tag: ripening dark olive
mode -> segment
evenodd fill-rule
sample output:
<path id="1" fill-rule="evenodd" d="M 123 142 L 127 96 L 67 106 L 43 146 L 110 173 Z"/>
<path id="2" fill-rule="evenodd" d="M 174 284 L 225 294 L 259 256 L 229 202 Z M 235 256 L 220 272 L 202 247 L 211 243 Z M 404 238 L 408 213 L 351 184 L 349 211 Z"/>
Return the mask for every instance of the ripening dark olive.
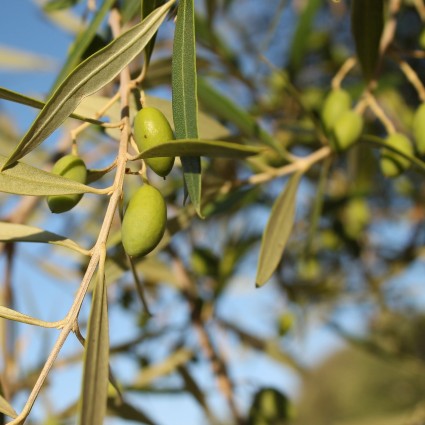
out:
<path id="1" fill-rule="evenodd" d="M 51 172 L 74 181 L 85 184 L 87 179 L 87 169 L 85 163 L 79 156 L 69 154 L 59 159 L 54 165 Z M 68 195 L 52 195 L 47 197 L 47 202 L 50 209 L 53 213 L 62 213 L 70 210 L 77 205 L 84 194 L 70 194 Z"/>
<path id="2" fill-rule="evenodd" d="M 131 197 L 123 218 L 121 231 L 122 235 L 122 243 L 127 254 L 134 257 L 140 257 L 145 255 L 152 251 L 160 242 L 165 232 L 167 217 L 167 210 L 165 201 L 159 190 L 147 184 L 145 184 L 135 192 Z"/>
<path id="3" fill-rule="evenodd" d="M 134 121 L 134 139 L 140 151 L 142 151 L 175 139 L 173 132 L 169 123 L 165 116 L 159 109 L 152 107 L 145 107 L 136 114 Z M 156 158 L 148 158 L 144 160 L 150 168 L 157 174 L 162 177 L 166 177 L 170 172 L 174 163 L 174 157 L 160 157 Z"/>

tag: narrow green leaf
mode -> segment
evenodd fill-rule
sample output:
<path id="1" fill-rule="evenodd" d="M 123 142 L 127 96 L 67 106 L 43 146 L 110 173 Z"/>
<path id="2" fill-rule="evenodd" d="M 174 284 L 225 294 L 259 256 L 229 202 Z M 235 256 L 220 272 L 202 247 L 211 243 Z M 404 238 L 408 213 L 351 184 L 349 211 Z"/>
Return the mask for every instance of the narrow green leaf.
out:
<path id="1" fill-rule="evenodd" d="M 220 157 L 243 158 L 254 155 L 259 154 L 263 149 L 256 147 L 250 147 L 234 143 L 222 141 L 215 141 L 196 139 L 180 139 L 175 141 L 169 141 L 166 143 L 147 149 L 140 154 L 140 158 L 168 157 L 170 156 L 191 157 L 195 156 Z"/>
<path id="2" fill-rule="evenodd" d="M 174 0 L 170 0 L 163 6 L 157 9 L 148 17 L 144 21 L 130 29 L 114 40 L 104 48 L 94 54 L 80 64 L 63 82 L 53 94 L 39 114 L 28 131 L 2 168 L 2 170 L 29 153 L 47 138 L 75 109 L 83 98 L 93 94 L 114 78 L 120 71 L 140 53 L 161 24 Z"/>
<path id="3" fill-rule="evenodd" d="M 22 224 L 4 222 L 0 222 L 0 242 L 25 242 L 44 243 L 53 244 L 66 247 L 83 254 L 87 255 L 88 251 L 79 246 L 76 242 L 54 233 L 35 227 Z"/>
<path id="4" fill-rule="evenodd" d="M 172 93 L 173 113 L 176 137 L 178 139 L 184 139 L 189 138 L 194 139 L 198 138 L 198 116 L 197 93 L 196 57 L 195 34 L 194 11 L 194 0 L 181 0 L 179 4 L 177 18 L 174 40 L 172 63 Z M 185 183 L 189 196 L 199 216 L 201 216 L 200 206 L 201 204 L 201 163 L 199 157 L 184 157 L 181 159 L 183 168 Z"/>
<path id="5" fill-rule="evenodd" d="M 4 397 L 0 395 L 0 412 L 14 419 L 15 418 L 18 416 L 16 412 L 13 408 Z"/>
<path id="6" fill-rule="evenodd" d="M 203 78 L 198 78 L 198 89 L 199 99 L 207 111 L 211 112 L 218 117 L 223 119 L 233 124 L 245 135 L 254 139 L 258 139 L 278 152 L 282 154 L 282 149 L 271 136 L 263 129 L 259 125 L 249 114 L 227 97 L 220 93 L 214 88 Z"/>
<path id="7" fill-rule="evenodd" d="M 69 75 L 80 62 L 84 53 L 96 34 L 98 28 L 104 20 L 107 13 L 114 4 L 115 0 L 104 0 L 102 4 L 86 29 L 79 34 L 76 38 L 67 57 L 67 59 L 53 85 L 53 90 L 57 88 L 62 81 Z M 68 0 L 61 0 L 66 1 Z"/>
<path id="8" fill-rule="evenodd" d="M 65 9 L 75 6 L 77 3 L 81 1 L 82 0 L 49 0 L 43 7 L 44 12 L 48 12 L 55 11 Z"/>
<path id="9" fill-rule="evenodd" d="M 351 27 L 355 43 L 357 56 L 360 63 L 364 79 L 368 82 L 373 78 L 380 58 L 380 42 L 384 28 L 384 0 L 353 0 L 351 3 Z"/>
<path id="10" fill-rule="evenodd" d="M 187 362 L 191 360 L 193 356 L 193 352 L 185 348 L 181 348 L 174 351 L 170 356 L 160 363 L 151 365 L 147 368 L 143 369 L 132 387 L 134 389 L 146 387 L 150 384 L 155 380 L 159 378 L 167 375 L 173 372 L 178 366 L 186 364 Z"/>
<path id="11" fill-rule="evenodd" d="M 87 334 L 84 355 L 84 366 L 82 390 L 79 407 L 79 425 L 99 424 L 103 424 L 104 418 L 106 414 L 108 391 L 109 377 L 109 341 L 108 316 L 107 295 L 105 280 L 105 257 L 106 251 L 104 251 L 99 263 L 98 280 L 93 295 L 92 305 L 87 330 Z"/>
<path id="12" fill-rule="evenodd" d="M 290 48 L 289 56 L 290 68 L 293 73 L 298 71 L 302 63 L 309 41 L 309 36 L 313 26 L 313 22 L 316 15 L 323 2 L 322 0 L 311 0 L 306 3 L 300 15 Z"/>
<path id="13" fill-rule="evenodd" d="M 297 189 L 303 173 L 298 172 L 290 178 L 285 188 L 276 200 L 271 211 L 271 214 L 262 238 L 256 281 L 257 287 L 265 284 L 270 278 L 274 272 L 282 256 L 293 226 L 295 215 L 295 209 Z"/>
<path id="14" fill-rule="evenodd" d="M 74 194 L 87 193 L 100 193 L 97 189 L 91 187 L 60 176 L 50 173 L 20 162 L 19 161 L 0 174 L 0 192 L 11 193 L 21 195 L 43 196 L 48 195 Z M 0 166 L 4 165 L 7 159 L 4 155 L 0 155 Z"/>
<path id="15" fill-rule="evenodd" d="M 122 419 L 136 422 L 137 424 L 156 425 L 157 423 L 153 421 L 150 417 L 138 408 L 137 409 L 126 401 L 118 401 L 114 398 L 108 398 L 108 411 L 113 414 L 117 416 L 122 420 Z"/>
<path id="16" fill-rule="evenodd" d="M 57 328 L 60 322 L 48 322 L 29 316 L 11 309 L 0 305 L 0 317 L 6 319 L 23 323 L 48 328 Z"/>
<path id="17" fill-rule="evenodd" d="M 36 99 L 32 98 L 10 90 L 0 87 L 0 98 L 24 105 L 30 106 L 34 108 L 41 109 L 45 106 L 45 103 Z M 93 123 L 91 124 L 101 125 L 103 122 L 89 117 L 85 117 L 81 115 L 72 113 L 70 117 L 83 121 Z"/>
<path id="18" fill-rule="evenodd" d="M 141 0 L 141 14 L 142 20 L 144 19 L 151 13 L 159 6 L 160 2 L 159 0 Z M 144 51 L 145 61 L 145 68 L 149 65 L 150 60 L 153 50 L 155 44 L 156 32 L 147 45 Z"/>

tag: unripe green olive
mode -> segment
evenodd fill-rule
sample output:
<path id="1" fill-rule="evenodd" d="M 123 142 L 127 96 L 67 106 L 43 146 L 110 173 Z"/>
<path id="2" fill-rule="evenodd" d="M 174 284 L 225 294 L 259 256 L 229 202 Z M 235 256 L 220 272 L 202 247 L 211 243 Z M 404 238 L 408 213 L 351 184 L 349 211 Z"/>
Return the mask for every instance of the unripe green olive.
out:
<path id="1" fill-rule="evenodd" d="M 167 218 L 167 210 L 165 201 L 160 192 L 152 186 L 145 184 L 135 192 L 130 199 L 129 203 L 124 215 L 122 223 L 122 243 L 127 254 L 134 257 L 140 257 L 145 255 L 152 251 L 159 243 L 163 236 L 165 231 Z"/>
<path id="2" fill-rule="evenodd" d="M 87 179 L 87 169 L 85 163 L 80 157 L 71 154 L 61 157 L 54 165 L 51 172 L 74 181 L 85 184 Z M 76 206 L 84 194 L 70 194 L 68 195 L 52 195 L 47 197 L 47 202 L 50 209 L 53 213 L 62 213 L 70 210 L 75 206 Z"/>
<path id="3" fill-rule="evenodd" d="M 322 114 L 322 119 L 325 130 L 329 133 L 331 132 L 340 116 L 345 112 L 351 109 L 351 98 L 348 92 L 342 89 L 335 89 L 330 92 L 326 98 L 323 105 Z"/>
<path id="4" fill-rule="evenodd" d="M 383 174 L 387 177 L 396 177 L 404 171 L 410 166 L 410 160 L 398 154 L 391 150 L 383 148 L 381 152 L 380 167 Z M 393 147 L 406 154 L 413 155 L 413 148 L 409 139 L 404 134 L 398 133 L 392 133 L 386 140 L 386 144 Z"/>
<path id="5" fill-rule="evenodd" d="M 140 151 L 143 151 L 166 142 L 175 138 L 170 125 L 163 113 L 155 107 L 145 107 L 136 114 L 134 121 L 134 139 Z M 161 157 L 157 158 L 149 158 L 145 160 L 148 166 L 157 174 L 162 177 L 166 177 L 170 172 L 174 163 L 174 157 Z"/>
<path id="6" fill-rule="evenodd" d="M 330 142 L 334 150 L 339 151 L 343 151 L 347 149 L 356 142 L 359 138 L 362 132 L 363 126 L 363 119 L 361 115 L 352 110 L 348 110 L 343 113 L 338 119 L 333 129 L 332 134 L 330 138 Z"/>
<path id="7" fill-rule="evenodd" d="M 292 417 L 291 406 L 289 401 L 285 394 L 273 388 L 261 388 L 255 395 L 249 412 L 248 421 L 248 425 L 259 425 L 285 423 Z"/>
<path id="8" fill-rule="evenodd" d="M 421 155 L 425 154 L 425 102 L 419 106 L 414 115 L 413 122 L 413 134 L 417 150 Z"/>

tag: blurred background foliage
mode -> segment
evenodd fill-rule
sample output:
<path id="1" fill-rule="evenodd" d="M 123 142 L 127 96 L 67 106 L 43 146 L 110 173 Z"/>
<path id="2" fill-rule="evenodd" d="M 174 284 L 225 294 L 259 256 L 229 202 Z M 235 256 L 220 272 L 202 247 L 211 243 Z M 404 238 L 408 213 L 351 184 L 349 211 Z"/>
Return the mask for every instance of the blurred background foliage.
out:
<path id="1" fill-rule="evenodd" d="M 173 413 L 172 397 L 187 397 L 196 402 L 181 408 L 184 415 L 195 409 L 198 423 L 269 425 L 412 425 L 425 423 L 424 220 L 425 188 L 420 170 L 413 168 L 394 180 L 383 178 L 379 169 L 379 151 L 368 143 L 359 143 L 347 152 L 329 158 L 305 173 L 298 192 L 295 226 L 272 282 L 259 290 L 254 288 L 259 245 L 272 204 L 288 180 L 282 176 L 258 185 L 242 184 L 253 173 L 271 173 L 286 162 L 270 150 L 247 161 L 228 159 L 203 159 L 203 220 L 196 218 L 192 206 L 184 205 L 181 170 L 178 164 L 166 180 L 149 176 L 167 199 L 169 216 L 167 235 L 156 251 L 135 265 L 154 317 L 147 316 L 119 241 L 118 216 L 109 241 L 106 269 L 111 311 L 111 366 L 124 398 L 111 386 L 108 410 L 115 423 L 179 424 Z M 200 120 L 200 131 L 210 138 L 260 145 L 272 140 L 296 155 L 307 155 L 322 146 L 317 130 L 323 101 L 339 68 L 354 54 L 348 1 L 308 0 L 207 0 L 196 2 Z M 57 320 L 69 305 L 87 260 L 56 247 L 11 243 L 3 246 L 2 304 L 46 320 Z M 58 31 L 73 35 L 67 59 L 49 80 L 49 87 L 31 89 L 23 94 L 43 99 L 55 84 L 81 61 L 112 40 L 105 18 L 114 1 L 51 0 L 37 3 L 37 12 Z M 104 198 L 87 194 L 76 210 L 61 216 L 51 216 L 43 199 L 1 195 L 1 220 L 31 224 L 63 234 L 88 248 L 94 244 L 106 204 Z M 52 343 L 50 331 L 32 329 L 1 320 L 3 395 L 19 408 L 38 373 Z M 78 394 L 73 388 L 80 385 L 74 369 L 81 363 L 82 349 L 75 340 L 64 351 L 28 424 L 73 424 Z M 412 117 L 421 100 L 395 60 L 389 55 L 383 60 L 374 96 L 397 130 L 412 137 Z M 425 75 L 424 3 L 420 0 L 389 1 L 397 25 L 392 44 L 423 82 Z M 170 118 L 172 16 L 159 32 L 143 88 L 147 105 L 158 105 Z M 116 153 L 116 132 L 92 126 L 78 136 L 78 150 L 92 171 L 109 165 Z M 45 60 L 38 54 L 5 46 L 0 48 L 0 69 L 26 72 L 25 79 L 36 71 L 50 71 L 60 59 Z M 0 104 L 0 150 L 5 155 L 18 143 L 23 129 L 20 114 L 28 121 L 28 106 L 11 107 L 4 100 Z M 45 168 L 71 147 L 70 131 L 79 124 L 69 119 L 60 132 L 26 158 L 27 162 Z M 338 336 L 341 349 L 318 364 L 321 357 L 304 349 L 319 327 Z M 256 360 L 265 358 L 296 375 L 298 386 L 275 381 L 272 368 L 256 372 Z M 117 89 L 116 81 L 82 103 L 80 113 L 94 114 Z M 341 82 L 357 103 L 365 87 L 357 66 Z M 125 25 L 140 21 L 140 0 L 117 1 Z M 375 116 L 366 111 L 364 133 L 385 136 L 385 129 Z M 141 184 L 139 178 L 131 175 L 126 178 L 125 199 Z M 144 60 L 142 56 L 131 64 L 132 76 L 139 75 Z M 94 184 L 105 188 L 112 180 L 108 173 Z M 83 333 L 88 311 L 85 305 L 80 316 Z M 111 109 L 105 115 L 114 122 L 120 111 Z M 56 375 L 66 382 L 58 385 Z"/>

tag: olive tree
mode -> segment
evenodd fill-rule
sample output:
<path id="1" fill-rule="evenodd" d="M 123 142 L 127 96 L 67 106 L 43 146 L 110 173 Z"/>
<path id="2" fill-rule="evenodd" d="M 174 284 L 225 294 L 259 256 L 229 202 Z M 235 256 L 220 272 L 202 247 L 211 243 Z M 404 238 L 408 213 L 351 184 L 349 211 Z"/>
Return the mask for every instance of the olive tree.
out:
<path id="1" fill-rule="evenodd" d="M 324 423 L 381 415 L 388 424 L 391 407 L 379 398 L 346 409 L 309 402 L 322 392 L 323 374 L 331 376 L 338 394 L 345 391 L 336 375 L 318 370 L 306 383 L 298 400 L 258 373 L 251 383 L 241 378 L 245 352 L 281 365 L 303 379 L 309 371 L 294 346 L 310 323 L 325 325 L 346 342 L 389 362 L 416 371 L 409 384 L 415 387 L 397 407 L 397 420 L 422 418 L 419 377 L 424 375 L 423 313 L 420 301 L 421 288 L 407 283 L 420 277 L 423 239 L 425 148 L 424 30 L 425 6 L 421 0 L 283 1 L 258 2 L 251 0 L 101 0 L 48 0 L 38 7 L 59 33 L 77 15 L 79 22 L 66 58 L 43 100 L 0 86 L 1 101 L 38 111 L 22 135 L 9 124 L 20 117 L 7 111 L 0 118 L 0 189 L 2 200 L 0 231 L 3 261 L 1 316 L 2 362 L 0 406 L 4 424 L 100 424 L 110 420 L 157 424 L 156 413 L 142 401 L 160 399 L 168 411 L 173 396 L 188 396 L 205 423 L 263 424 Z M 355 310 L 361 331 L 354 333 L 340 316 L 347 307 Z M 40 292 L 28 297 L 21 279 L 36 280 Z M 59 379 L 65 387 L 78 380 L 79 392 L 70 396 L 54 382 Z M 379 370 L 371 362 L 355 361 L 364 371 Z M 40 60 L 29 56 L 23 63 L 31 69 Z M 244 291 L 250 292 L 251 300 L 243 305 Z M 398 386 L 402 379 L 397 373 L 391 382 Z M 367 379 L 357 385 L 362 389 L 369 385 Z M 170 407 L 169 424 L 176 423 Z M 72 284 L 72 295 L 62 288 Z M 381 372 L 383 386 L 388 373 Z"/>

